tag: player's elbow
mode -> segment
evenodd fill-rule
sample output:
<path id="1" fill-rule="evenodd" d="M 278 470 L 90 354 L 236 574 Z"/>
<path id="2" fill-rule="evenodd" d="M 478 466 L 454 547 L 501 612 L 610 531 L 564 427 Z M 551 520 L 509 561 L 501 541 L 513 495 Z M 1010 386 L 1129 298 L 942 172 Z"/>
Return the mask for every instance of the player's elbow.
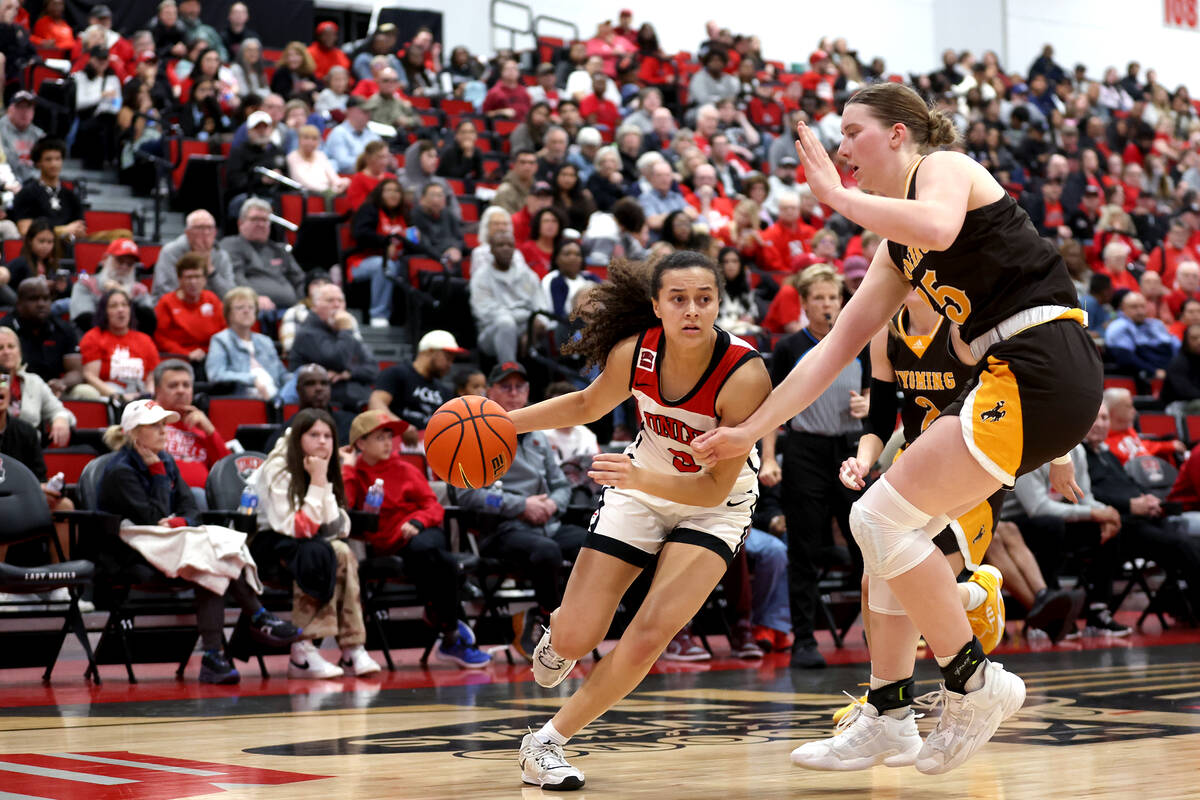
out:
<path id="1" fill-rule="evenodd" d="M 961 229 L 961 221 L 957 222 L 940 218 L 940 214 L 930 218 L 927 227 L 927 241 L 925 246 L 931 251 L 944 251 L 950 248 L 956 239 Z"/>

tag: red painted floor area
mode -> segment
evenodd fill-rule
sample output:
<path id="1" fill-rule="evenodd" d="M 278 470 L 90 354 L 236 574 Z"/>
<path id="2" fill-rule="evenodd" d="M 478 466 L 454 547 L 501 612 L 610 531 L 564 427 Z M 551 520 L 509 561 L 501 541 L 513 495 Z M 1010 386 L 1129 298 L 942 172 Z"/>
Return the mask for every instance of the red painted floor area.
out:
<path id="1" fill-rule="evenodd" d="M 374 676 L 326 681 L 288 680 L 285 655 L 266 658 L 271 677 L 261 678 L 256 664 L 237 664 L 243 679 L 237 686 L 213 686 L 200 684 L 196 679 L 200 659 L 194 656 L 182 681 L 175 678 L 173 664 L 134 665 L 140 682 L 130 685 L 121 666 L 101 666 L 103 685 L 97 687 L 83 680 L 83 660 L 60 658 L 50 684 L 41 683 L 41 669 L 20 669 L 0 671 L 0 708 L 84 705 L 240 696 L 298 695 L 309 692 L 356 691 L 367 689 L 412 689 L 529 681 L 533 679 L 527 663 L 509 664 L 501 653 L 483 670 L 465 670 L 431 660 L 427 668 L 419 664 L 420 649 L 392 651 L 398 668 L 393 672 L 384 671 Z M 1047 641 L 1036 641 L 1031 645 L 1020 635 L 1021 623 L 1010 624 L 1008 637 L 995 652 L 999 655 L 1037 651 L 1153 647 L 1200 643 L 1200 629 L 1177 625 L 1162 633 L 1156 620 L 1150 619 L 1142 630 L 1125 637 L 1084 638 L 1052 645 Z M 709 638 L 716 655 L 711 661 L 687 663 L 658 661 L 652 673 L 690 673 L 721 670 L 757 670 L 767 679 L 788 668 L 789 654 L 777 652 L 759 660 L 747 661 L 727 657 L 728 647 L 722 636 Z M 821 650 L 830 665 L 864 663 L 869 659 L 859 626 L 854 626 L 842 649 L 836 649 L 827 633 L 818 633 Z M 1132 626 L 1137 622 L 1137 611 L 1118 614 L 1119 621 Z M 586 675 L 593 663 L 589 658 L 577 666 L 575 675 Z M 611 640 L 600 647 L 602 654 L 616 645 Z"/>

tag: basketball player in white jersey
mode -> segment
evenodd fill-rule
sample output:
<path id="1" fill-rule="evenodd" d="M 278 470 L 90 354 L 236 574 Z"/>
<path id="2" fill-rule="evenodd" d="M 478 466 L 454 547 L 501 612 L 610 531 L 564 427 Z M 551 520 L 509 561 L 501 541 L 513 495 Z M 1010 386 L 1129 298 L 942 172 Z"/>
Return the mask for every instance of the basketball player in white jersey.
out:
<path id="1" fill-rule="evenodd" d="M 644 428 L 624 453 L 596 455 L 589 476 L 605 487 L 560 605 L 533 654 L 533 672 L 538 683 L 549 688 L 563 682 L 577 661 L 601 642 L 624 593 L 657 553 L 659 562 L 648 594 L 614 650 L 598 663 L 581 687 L 541 729 L 524 737 L 519 758 L 525 783 L 558 790 L 582 788 L 585 776 L 565 760 L 562 747 L 576 734 L 635 688 L 679 629 L 697 613 L 724 573 L 748 532 L 757 496 L 758 453 L 742 451 L 707 468 L 698 464 L 689 443 L 702 433 L 746 420 L 770 392 L 771 382 L 756 348 L 716 327 L 722 278 L 719 268 L 703 254 L 682 250 L 653 265 L 618 264 L 609 269 L 609 281 L 591 292 L 583 312 L 587 325 L 573 349 L 605 369 L 588 388 L 510 413 L 518 434 L 533 430 L 571 427 L 599 419 L 633 394 Z"/>

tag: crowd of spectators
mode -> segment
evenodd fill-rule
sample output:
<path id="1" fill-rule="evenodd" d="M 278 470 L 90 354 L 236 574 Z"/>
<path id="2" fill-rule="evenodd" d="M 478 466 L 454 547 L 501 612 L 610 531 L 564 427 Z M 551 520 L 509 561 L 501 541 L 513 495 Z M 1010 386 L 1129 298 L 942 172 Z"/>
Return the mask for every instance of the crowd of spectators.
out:
<path id="1" fill-rule="evenodd" d="M 694 53 L 664 53 L 653 26 L 624 11 L 582 42 L 541 41 L 536 51 L 483 54 L 443 46 L 427 28 L 401 43 L 395 25 L 381 24 L 361 42 L 346 42 L 336 23 L 320 21 L 311 44 L 291 42 L 274 52 L 254 32 L 268 27 L 235 1 L 221 31 L 202 21 L 201 0 L 164 0 L 141 30 L 113 31 L 111 10 L 97 4 L 79 29 L 65 21 L 63 0 L 50 0 L 32 22 L 16 0 L 0 0 L 7 110 L 0 120 L 0 184 L 11 194 L 0 236 L 20 241 L 19 254 L 0 268 L 2 378 L 8 414 L 34 425 L 47 448 L 74 442 L 76 421 L 61 401 L 107 400 L 120 412 L 149 397 L 166 413 L 162 444 L 130 427 L 122 463 L 153 489 L 152 449 L 193 493 L 163 499 L 187 521 L 204 505 L 207 472 L 230 448 L 203 410 L 205 395 L 259 398 L 286 417 L 254 482 L 262 499 L 254 557 L 295 565 L 312 555 L 306 540 L 325 542 L 320 564 L 333 590 L 297 585 L 292 618 L 305 632 L 292 648 L 293 676 L 370 673 L 345 510 L 360 507 L 377 476 L 387 491 L 374 547 L 418 565 L 417 583 L 447 658 L 470 668 L 488 663 L 464 623 L 438 501 L 424 476 L 393 455 L 421 452 L 420 432 L 437 406 L 459 393 L 483 393 L 510 410 L 525 404 L 555 378 L 578 386 L 591 375 L 557 349 L 580 331 L 571 316 L 614 259 L 653 261 L 679 248 L 707 252 L 725 274 L 720 324 L 768 354 L 776 382 L 825 333 L 864 276 L 881 240 L 817 202 L 794 155 L 794 126 L 806 121 L 832 153 L 841 142 L 840 112 L 856 88 L 878 81 L 906 82 L 956 121 L 961 137 L 953 147 L 988 168 L 1064 256 L 1109 374 L 1127 378 L 1138 398 L 1113 392 L 1074 460 L 1089 501 L 1072 507 L 1048 496 L 1045 473 L 1024 476 L 1009 501 L 997 559 L 1021 569 L 1018 601 L 1033 608 L 1081 552 L 1089 631 L 1121 635 L 1129 630 L 1112 618 L 1112 583 L 1127 558 L 1164 560 L 1200 587 L 1200 560 L 1186 530 L 1200 527 L 1200 481 L 1183 440 L 1160 442 L 1138 435 L 1135 409 L 1160 405 L 1182 416 L 1200 411 L 1200 115 L 1185 86 L 1167 87 L 1151 69 L 1058 65 L 1051 46 L 1023 73 L 988 53 L 946 51 L 929 73 L 900 75 L 839 39 L 824 38 L 792 69 L 762 54 L 758 39 L 709 22 Z M 847 497 L 827 498 L 803 473 L 817 446 L 851 446 L 869 399 L 863 371 L 846 378 L 852 399 L 790 424 L 781 443 L 764 442 L 763 488 L 786 487 L 755 522 L 753 603 L 739 601 L 739 655 L 793 647 L 796 666 L 821 666 L 813 629 L 818 579 L 844 533 Z M 537 625 L 554 609 L 583 532 L 569 512 L 593 501 L 580 459 L 636 433 L 636 417 L 622 407 L 593 429 L 524 436 L 499 503 L 483 489 L 460 492 L 454 502 L 487 518 L 479 549 L 533 582 L 534 606 L 517 624 L 516 649 L 528 655 Z M 139 154 L 161 157 L 175 132 L 225 151 L 228 207 L 190 212 L 184 232 L 147 259 L 128 231 L 88 231 L 84 198 L 63 163 L 72 157 L 140 188 Z M 273 223 L 285 189 L 259 167 L 283 174 L 339 212 L 347 243 L 336 267 L 305 272 Z M 55 57 L 70 63 L 71 124 L 61 139 L 34 125 L 37 88 L 21 85 L 28 66 Z M 359 326 L 384 327 L 400 317 L 417 333 L 413 358 L 382 371 Z M 1160 456 L 1180 475 L 1170 499 L 1139 484 L 1119 466 L 1130 459 Z M 59 262 L 86 240 L 108 242 L 99 269 L 74 275 Z M 343 650 L 338 665 L 322 659 L 311 640 L 334 636 Z M 702 657 L 685 630 L 666 657 Z M 29 452 L 30 439 L 20 427 L 0 443 Z M 59 509 L 71 500 L 47 489 L 47 502 Z M 1023 533 L 1038 561 L 1024 560 Z"/>

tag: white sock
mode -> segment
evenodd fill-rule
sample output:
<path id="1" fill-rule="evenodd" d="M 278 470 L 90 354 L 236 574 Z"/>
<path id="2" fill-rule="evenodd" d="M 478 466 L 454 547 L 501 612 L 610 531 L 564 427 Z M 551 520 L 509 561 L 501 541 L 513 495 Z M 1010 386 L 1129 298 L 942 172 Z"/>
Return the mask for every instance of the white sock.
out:
<path id="1" fill-rule="evenodd" d="M 967 596 L 965 606 L 965 610 L 971 611 L 983 604 L 987 598 L 987 592 L 982 586 L 974 582 L 968 582 L 962 585 L 966 587 Z"/>
<path id="2" fill-rule="evenodd" d="M 552 743 L 562 746 L 567 743 L 570 737 L 565 736 L 558 731 L 554 726 L 552 721 L 548 721 L 538 732 L 534 733 L 534 738 L 546 745 Z"/>
<path id="3" fill-rule="evenodd" d="M 870 678 L 869 688 L 873 690 L 881 688 L 893 682 L 878 678 L 872 674 Z"/>
<path id="4" fill-rule="evenodd" d="M 934 657 L 939 667 L 944 667 L 951 663 L 954 659 L 957 654 L 945 657 Z"/>

